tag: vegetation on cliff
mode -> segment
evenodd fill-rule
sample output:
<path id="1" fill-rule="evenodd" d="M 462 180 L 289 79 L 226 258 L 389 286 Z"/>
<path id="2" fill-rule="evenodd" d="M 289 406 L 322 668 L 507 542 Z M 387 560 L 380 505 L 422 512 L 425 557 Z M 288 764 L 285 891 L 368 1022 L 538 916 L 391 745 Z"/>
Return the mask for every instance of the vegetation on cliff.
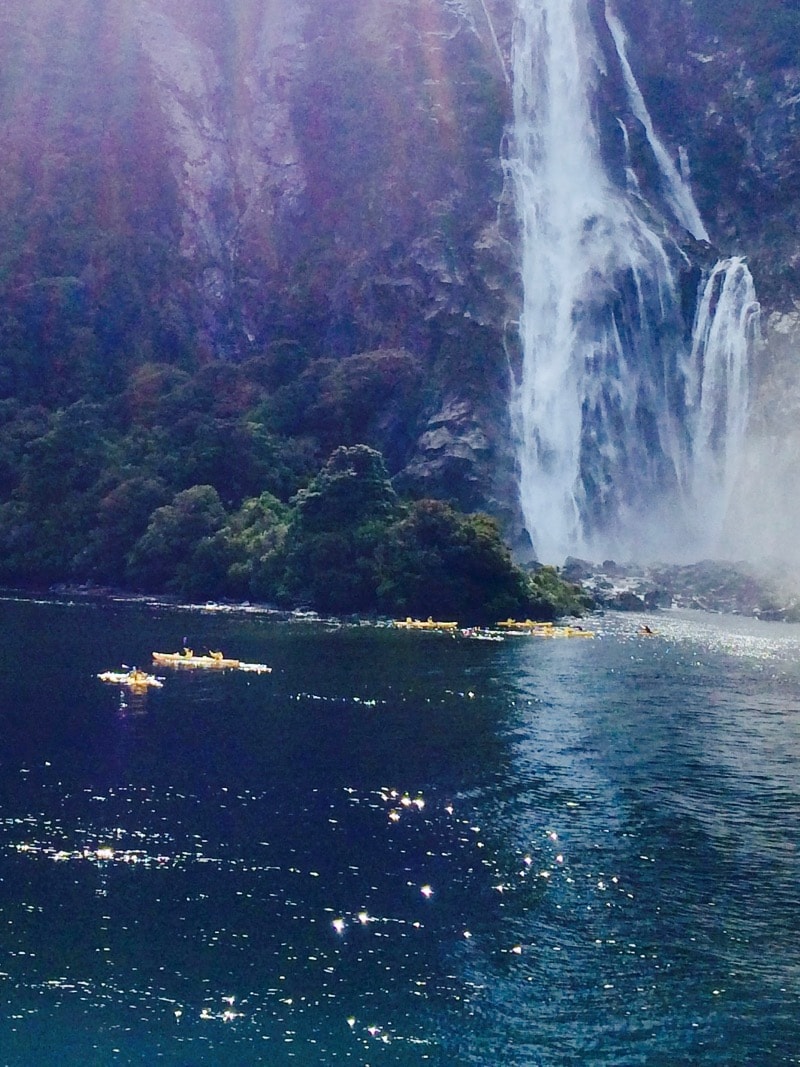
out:
<path id="1" fill-rule="evenodd" d="M 325 462 L 328 446 L 353 434 L 340 409 L 351 393 L 341 393 L 342 366 L 268 391 L 264 364 L 256 361 L 245 367 L 208 365 L 192 375 L 175 367 L 151 364 L 138 368 L 121 389 L 102 400 L 82 400 L 54 409 L 9 398 L 0 403 L 0 582 L 39 584 L 67 580 L 111 584 L 199 599 L 211 597 L 255 598 L 287 605 L 305 604 L 325 611 L 447 615 L 465 621 L 492 621 L 509 614 L 553 615 L 583 610 L 586 602 L 560 579 L 550 586 L 532 580 L 513 563 L 495 522 L 485 515 L 463 515 L 443 501 L 401 499 L 395 492 L 382 453 L 365 444 L 339 444 Z M 363 356 L 352 372 L 374 402 L 377 419 L 384 359 L 395 370 L 409 362 L 400 352 Z M 336 412 L 332 419 L 287 416 L 287 408 Z M 375 421 L 373 443 L 391 442 L 392 420 L 381 431 Z"/>
<path id="2" fill-rule="evenodd" d="M 251 0 L 224 12 L 213 2 L 110 6 L 100 15 L 90 0 L 65 3 L 13 0 L 0 20 L 0 582 L 90 581 L 204 596 L 257 597 L 336 608 L 462 615 L 475 603 L 491 615 L 521 596 L 538 615 L 579 607 L 552 570 L 522 576 L 509 566 L 495 526 L 472 510 L 514 499 L 505 429 L 510 341 L 504 327 L 517 316 L 516 269 L 499 151 L 511 103 L 494 48 L 468 16 L 471 5 L 424 0 L 385 6 L 309 1 L 270 10 Z M 674 9 L 619 0 L 638 79 L 669 145 L 686 145 L 699 200 L 716 245 L 747 253 L 794 301 L 799 277 L 795 253 L 798 14 L 790 0 L 772 0 L 760 6 L 693 0 Z M 379 494 L 360 519 L 348 500 L 334 522 L 338 468 L 325 466 L 338 447 L 364 444 L 383 455 L 390 484 L 408 489 L 409 500 Z M 505 48 L 512 9 L 490 4 Z M 384 481 L 365 462 L 361 490 Z"/>

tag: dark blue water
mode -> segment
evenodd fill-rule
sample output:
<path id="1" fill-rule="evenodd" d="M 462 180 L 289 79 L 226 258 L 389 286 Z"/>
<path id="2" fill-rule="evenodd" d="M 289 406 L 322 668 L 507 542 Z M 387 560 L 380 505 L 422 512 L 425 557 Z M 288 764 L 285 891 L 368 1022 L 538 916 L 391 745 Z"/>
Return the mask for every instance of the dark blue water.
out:
<path id="1" fill-rule="evenodd" d="M 637 637 L 638 618 L 598 619 L 595 640 L 510 639 L 497 644 L 363 627 L 344 628 L 151 605 L 6 601 L 0 613 L 0 1065 L 79 1066 L 160 1062 L 171 1065 L 327 1064 L 580 1065 L 772 1065 L 800 1063 L 800 629 L 705 617 L 660 616 L 656 638 Z M 271 675 L 163 671 L 165 687 L 137 698 L 97 681 L 95 673 L 125 663 L 147 666 L 152 649 L 176 650 L 185 638 L 199 651 L 209 647 L 275 667 Z"/>

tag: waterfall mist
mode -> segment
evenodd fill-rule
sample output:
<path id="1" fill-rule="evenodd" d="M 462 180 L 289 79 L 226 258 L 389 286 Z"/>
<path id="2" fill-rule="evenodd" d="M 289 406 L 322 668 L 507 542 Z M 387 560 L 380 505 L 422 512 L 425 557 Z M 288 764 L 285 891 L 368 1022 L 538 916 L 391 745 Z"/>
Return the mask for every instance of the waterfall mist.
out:
<path id="1" fill-rule="evenodd" d="M 512 55 L 514 124 L 507 163 L 514 187 L 521 235 L 524 296 L 520 327 L 523 358 L 512 410 L 517 435 L 520 499 L 523 518 L 539 560 L 560 563 L 569 554 L 593 558 L 691 560 L 714 554 L 723 530 L 747 423 L 750 349 L 759 318 L 753 283 L 742 257 L 726 258 L 702 272 L 693 266 L 678 237 L 704 242 L 708 236 L 686 179 L 659 138 L 628 59 L 624 29 L 609 7 L 604 13 L 604 52 L 590 15 L 589 0 L 519 0 Z M 627 122 L 640 124 L 651 156 L 652 188 L 642 188 L 630 151 Z M 609 104 L 600 93 L 609 62 L 615 65 L 622 94 L 611 123 L 600 121 Z M 614 151 L 623 158 L 615 169 L 608 162 Z M 611 126 L 619 133 L 613 147 L 607 143 Z M 694 286 L 687 301 L 687 278 Z"/>

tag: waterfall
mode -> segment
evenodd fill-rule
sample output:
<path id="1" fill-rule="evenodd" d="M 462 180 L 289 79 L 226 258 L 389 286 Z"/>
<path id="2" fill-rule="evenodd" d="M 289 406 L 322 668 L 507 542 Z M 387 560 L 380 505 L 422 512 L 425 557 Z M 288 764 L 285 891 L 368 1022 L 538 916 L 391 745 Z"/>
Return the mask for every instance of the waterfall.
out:
<path id="1" fill-rule="evenodd" d="M 619 19 L 607 8 L 606 17 L 616 48 L 633 113 L 641 123 L 665 184 L 665 194 L 674 215 L 678 222 L 697 239 L 708 241 L 708 234 L 689 188 L 657 134 L 627 56 L 625 31 Z"/>
<path id="2" fill-rule="evenodd" d="M 511 411 L 517 435 L 521 510 L 538 558 L 559 563 L 568 553 L 598 558 L 695 558 L 710 553 L 730 494 L 746 420 L 749 348 L 757 306 L 749 272 L 741 257 L 720 262 L 701 286 L 693 332 L 681 296 L 681 276 L 691 265 L 669 233 L 684 230 L 700 241 L 708 236 L 681 167 L 676 167 L 657 133 L 627 56 L 624 27 L 609 9 L 605 24 L 626 95 L 623 108 L 641 124 L 655 164 L 659 188 L 642 190 L 631 161 L 627 129 L 621 115 L 612 116 L 620 136 L 616 154 L 627 156 L 618 176 L 610 170 L 601 134 L 599 87 L 607 64 L 591 21 L 587 0 L 520 0 L 512 50 L 514 121 L 507 164 L 515 192 L 522 247 L 523 305 L 520 324 L 522 363 Z"/>
<path id="3" fill-rule="evenodd" d="M 705 501 L 704 516 L 712 544 L 719 540 L 732 494 L 747 426 L 749 387 L 749 353 L 758 331 L 758 306 L 752 277 L 741 256 L 718 262 L 708 279 L 697 311 L 689 367 L 688 384 L 694 421 L 691 499 L 696 502 Z"/>

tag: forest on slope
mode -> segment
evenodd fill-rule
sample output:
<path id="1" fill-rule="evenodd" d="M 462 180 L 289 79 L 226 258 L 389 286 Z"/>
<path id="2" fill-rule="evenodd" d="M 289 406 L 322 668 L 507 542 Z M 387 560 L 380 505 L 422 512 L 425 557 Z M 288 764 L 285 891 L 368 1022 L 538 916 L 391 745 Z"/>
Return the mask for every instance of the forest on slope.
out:
<path id="1" fill-rule="evenodd" d="M 502 161 L 503 135 L 511 114 L 506 62 L 515 5 L 511 1 L 345 0 L 336 6 L 309 0 L 290 5 L 144 0 L 9 0 L 0 16 L 0 581 L 11 582 L 96 581 L 207 596 L 325 597 L 298 580 L 309 568 L 290 559 L 309 492 L 340 447 L 366 446 L 380 454 L 395 500 L 373 529 L 372 607 L 402 610 L 388 595 L 411 533 L 418 553 L 438 521 L 442 538 L 490 547 L 497 570 L 518 580 L 502 540 L 514 535 L 515 491 L 508 419 L 509 364 L 514 363 L 520 280 Z M 617 4 L 633 38 L 632 57 L 659 128 L 673 146 L 687 145 L 698 199 L 715 243 L 725 251 L 749 251 L 763 301 L 783 313 L 800 297 L 800 268 L 795 237 L 800 201 L 798 12 L 784 0 L 758 5 L 689 0 L 678 6 Z M 484 509 L 500 519 L 499 527 L 475 516 Z"/>

